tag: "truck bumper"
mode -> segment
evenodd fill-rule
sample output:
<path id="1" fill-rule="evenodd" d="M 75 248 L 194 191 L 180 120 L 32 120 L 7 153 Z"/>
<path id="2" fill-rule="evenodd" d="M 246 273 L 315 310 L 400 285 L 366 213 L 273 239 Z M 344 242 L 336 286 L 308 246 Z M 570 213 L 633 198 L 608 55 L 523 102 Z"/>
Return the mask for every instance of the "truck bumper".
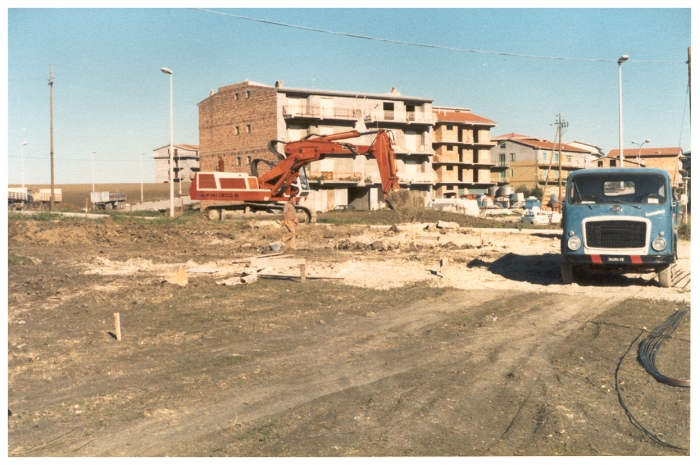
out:
<path id="1" fill-rule="evenodd" d="M 658 271 L 676 262 L 674 255 L 597 255 L 593 254 L 587 255 L 570 255 L 564 254 L 562 257 L 562 263 L 569 263 L 575 266 L 580 265 L 586 265 L 586 267 L 597 268 L 603 270 L 615 270 L 637 272 L 647 270 Z"/>

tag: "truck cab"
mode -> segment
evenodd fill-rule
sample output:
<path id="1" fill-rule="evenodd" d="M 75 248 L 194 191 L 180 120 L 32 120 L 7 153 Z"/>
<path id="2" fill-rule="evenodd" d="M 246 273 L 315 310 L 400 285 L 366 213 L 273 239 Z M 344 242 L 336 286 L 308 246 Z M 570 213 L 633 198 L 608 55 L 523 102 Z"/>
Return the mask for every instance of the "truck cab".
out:
<path id="1" fill-rule="evenodd" d="M 564 284 L 571 284 L 578 274 L 596 269 L 624 273 L 657 273 L 660 287 L 672 286 L 672 266 L 676 260 L 681 201 L 675 199 L 669 175 L 665 170 L 646 168 L 601 168 L 576 171 L 568 177 L 563 205 L 561 252 L 562 256 L 561 275 Z"/>

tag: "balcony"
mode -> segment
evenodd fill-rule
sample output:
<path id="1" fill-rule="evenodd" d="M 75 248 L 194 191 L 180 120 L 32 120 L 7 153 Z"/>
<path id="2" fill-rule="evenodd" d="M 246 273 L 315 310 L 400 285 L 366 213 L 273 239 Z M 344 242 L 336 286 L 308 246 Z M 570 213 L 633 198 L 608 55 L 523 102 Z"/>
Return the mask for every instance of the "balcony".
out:
<path id="1" fill-rule="evenodd" d="M 564 168 L 576 168 L 581 169 L 589 167 L 593 167 L 590 161 L 587 165 L 584 161 L 573 160 L 569 161 L 564 157 L 562 160 L 561 166 Z M 547 167 L 550 165 L 550 161 L 540 159 L 539 164 L 540 167 Z M 555 168 L 559 166 L 559 160 L 555 160 L 551 162 L 551 166 Z"/>
<path id="2" fill-rule="evenodd" d="M 375 110 L 365 115 L 364 119 L 367 122 L 386 121 L 413 124 L 426 124 L 431 125 L 435 123 L 435 118 L 430 114 L 426 114 L 422 113 L 385 110 Z"/>
<path id="3" fill-rule="evenodd" d="M 317 106 L 301 105 L 303 106 L 283 106 L 283 116 L 285 119 L 298 118 L 333 119 L 337 119 L 356 120 L 361 118 L 361 110 L 349 108 L 324 108 Z"/>
<path id="4" fill-rule="evenodd" d="M 336 182 L 357 183 L 363 180 L 363 174 L 358 172 L 346 172 L 324 171 L 319 172 L 315 171 L 313 172 L 308 172 L 308 177 L 310 181 L 323 183 L 326 182 Z"/>

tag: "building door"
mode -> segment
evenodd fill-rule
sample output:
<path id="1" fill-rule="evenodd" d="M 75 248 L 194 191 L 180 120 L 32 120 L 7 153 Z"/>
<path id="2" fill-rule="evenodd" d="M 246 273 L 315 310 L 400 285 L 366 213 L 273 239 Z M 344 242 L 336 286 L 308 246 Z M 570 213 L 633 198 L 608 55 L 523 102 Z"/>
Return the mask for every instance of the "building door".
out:
<path id="1" fill-rule="evenodd" d="M 405 145 L 408 152 L 417 152 L 417 141 L 416 132 L 414 131 L 405 131 Z"/>
<path id="2" fill-rule="evenodd" d="M 300 113 L 302 108 L 301 107 L 301 99 L 297 98 L 287 98 L 287 114 L 291 115 L 292 116 L 298 116 Z"/>
<path id="3" fill-rule="evenodd" d="M 287 131 L 288 135 L 288 141 L 297 141 L 302 139 L 302 131 L 300 127 L 289 127 Z"/>
<path id="4" fill-rule="evenodd" d="M 333 111 L 333 99 L 331 98 L 321 98 L 320 102 L 321 116 L 322 118 L 326 117 L 330 117 L 334 116 Z"/>

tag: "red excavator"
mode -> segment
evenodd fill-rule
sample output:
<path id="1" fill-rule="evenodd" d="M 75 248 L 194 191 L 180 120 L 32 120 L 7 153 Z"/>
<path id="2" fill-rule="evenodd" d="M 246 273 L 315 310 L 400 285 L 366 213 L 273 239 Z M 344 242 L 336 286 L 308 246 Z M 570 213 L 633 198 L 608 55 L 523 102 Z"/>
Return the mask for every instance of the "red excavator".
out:
<path id="1" fill-rule="evenodd" d="M 329 155 L 371 155 L 377 160 L 382 184 L 382 189 L 390 206 L 395 209 L 405 209 L 407 203 L 422 204 L 422 198 L 406 203 L 407 194 L 395 195 L 399 190 L 399 183 L 390 133 L 383 130 L 364 132 L 352 131 L 323 136 L 311 135 L 301 140 L 287 143 L 275 140 L 271 141 L 268 145 L 269 150 L 277 156 L 278 160 L 254 159 L 251 164 L 251 175 L 243 173 L 225 172 L 221 166 L 217 172 L 196 172 L 189 191 L 191 200 L 212 200 L 218 202 L 202 208 L 203 215 L 213 220 L 222 219 L 222 210 L 231 210 L 280 212 L 290 196 L 303 197 L 308 196 L 309 188 L 305 166 L 314 161 L 321 160 Z M 335 141 L 359 137 L 368 134 L 378 134 L 370 146 L 364 146 Z M 315 217 L 314 212 L 303 206 L 295 205 L 299 222 L 311 222 Z M 265 174 L 258 176 L 258 163 L 266 163 L 271 167 Z M 284 154 L 277 151 L 276 147 L 278 143 L 284 144 Z"/>

